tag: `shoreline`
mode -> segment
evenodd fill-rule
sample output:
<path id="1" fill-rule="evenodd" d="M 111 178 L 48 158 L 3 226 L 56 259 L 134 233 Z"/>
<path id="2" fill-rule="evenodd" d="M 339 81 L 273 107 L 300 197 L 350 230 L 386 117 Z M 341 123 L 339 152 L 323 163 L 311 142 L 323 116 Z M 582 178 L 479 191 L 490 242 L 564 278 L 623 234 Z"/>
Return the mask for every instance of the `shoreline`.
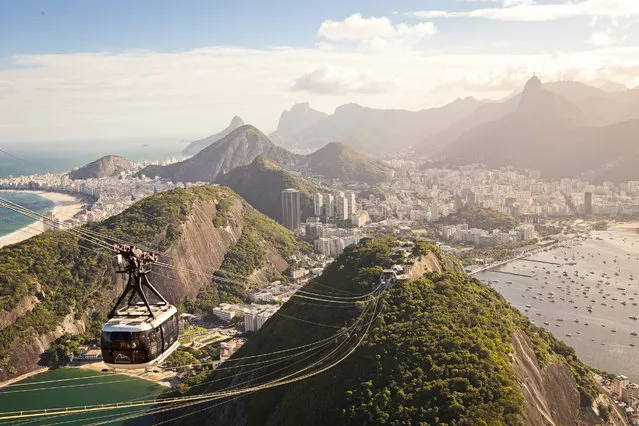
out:
<path id="1" fill-rule="evenodd" d="M 34 191 L 6 190 L 0 192 L 27 192 L 35 194 L 47 199 L 53 203 L 53 207 L 50 211 L 62 221 L 69 219 L 76 215 L 83 207 L 86 202 L 80 198 L 68 194 L 38 190 Z M 42 222 L 36 221 L 21 228 L 6 235 L 0 237 L 0 248 L 26 240 L 45 231 L 44 226 Z"/>

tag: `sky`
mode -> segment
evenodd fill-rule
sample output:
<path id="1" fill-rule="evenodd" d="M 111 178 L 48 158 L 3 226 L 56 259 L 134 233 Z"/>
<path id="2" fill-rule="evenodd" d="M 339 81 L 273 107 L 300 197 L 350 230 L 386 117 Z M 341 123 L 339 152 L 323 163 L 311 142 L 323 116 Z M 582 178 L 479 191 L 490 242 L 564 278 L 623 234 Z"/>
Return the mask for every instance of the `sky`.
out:
<path id="1" fill-rule="evenodd" d="M 544 81 L 575 80 L 598 86 L 609 80 L 631 87 L 639 85 L 639 0 L 339 0 L 308 1 L 258 0 L 2 0 L 0 10 L 0 142 L 120 140 L 145 138 L 192 139 L 219 132 L 237 115 L 266 132 L 275 130 L 281 112 L 299 102 L 310 102 L 311 107 L 329 113 L 342 104 L 353 102 L 369 107 L 417 110 L 440 106 L 464 96 L 498 100 L 520 89 L 533 72 Z"/>

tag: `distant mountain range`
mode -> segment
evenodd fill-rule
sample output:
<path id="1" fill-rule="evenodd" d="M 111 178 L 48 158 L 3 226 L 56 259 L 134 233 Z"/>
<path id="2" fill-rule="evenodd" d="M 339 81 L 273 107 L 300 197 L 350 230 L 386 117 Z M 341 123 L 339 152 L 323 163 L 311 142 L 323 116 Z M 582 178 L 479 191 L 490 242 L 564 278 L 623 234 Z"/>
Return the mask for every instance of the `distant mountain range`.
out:
<path id="1" fill-rule="evenodd" d="M 237 167 L 250 165 L 258 156 L 265 156 L 272 163 L 285 170 L 317 175 L 327 179 L 338 179 L 344 181 L 358 181 L 373 184 L 383 181 L 385 166 L 352 149 L 341 143 L 331 143 L 316 152 L 305 156 L 293 153 L 272 143 L 261 131 L 250 125 L 245 125 L 236 129 L 221 139 L 212 143 L 194 156 L 186 160 L 166 166 L 149 166 L 139 172 L 141 176 L 168 178 L 176 182 L 215 182 L 217 177 L 230 172 Z"/>
<path id="2" fill-rule="evenodd" d="M 244 121 L 238 116 L 234 116 L 231 121 L 228 127 L 222 131 L 218 133 L 202 139 L 191 142 L 182 152 L 183 155 L 191 156 L 196 154 L 213 143 L 223 138 L 234 130 L 244 125 Z"/>
<path id="3" fill-rule="evenodd" d="M 468 98 L 455 101 L 443 107 L 417 111 L 372 109 L 355 104 L 348 104 L 338 107 L 333 114 L 329 115 L 311 109 L 308 104 L 295 105 L 290 111 L 283 111 L 277 130 L 270 136 L 285 147 L 305 152 L 313 151 L 331 142 L 339 141 L 367 154 L 392 152 L 423 141 L 425 137 L 443 130 L 475 111 L 482 103 L 474 98 Z"/>
<path id="4" fill-rule="evenodd" d="M 111 155 L 107 155 L 80 168 L 69 173 L 69 177 L 74 180 L 77 180 L 93 178 L 99 178 L 117 176 L 120 172 L 130 170 L 134 168 L 133 164 L 124 158 L 119 156 Z"/>
<path id="5" fill-rule="evenodd" d="M 251 164 L 235 168 L 226 174 L 220 176 L 216 179 L 216 183 L 230 187 L 250 204 L 264 214 L 281 223 L 282 222 L 281 191 L 288 188 L 296 189 L 301 192 L 302 219 L 313 216 L 313 194 L 319 191 L 318 187 L 302 178 L 291 174 L 263 155 L 259 155 Z"/>
<path id="6" fill-rule="evenodd" d="M 628 159 L 639 157 L 639 147 L 636 136 L 639 129 L 639 91 L 630 91 L 609 93 L 599 89 L 573 82 L 560 82 L 543 85 L 538 78 L 534 77 L 527 82 L 522 94 L 499 104 L 483 105 L 481 118 L 477 111 L 454 129 L 449 129 L 441 138 L 448 137 L 436 156 L 455 164 L 472 163 L 483 163 L 491 167 L 510 165 L 520 169 L 533 168 L 540 170 L 546 177 L 555 178 L 584 175 L 596 181 L 607 179 L 615 181 L 639 178 L 639 172 L 632 173 Z M 424 143 L 421 147 L 424 153 L 432 148 L 432 143 Z"/>

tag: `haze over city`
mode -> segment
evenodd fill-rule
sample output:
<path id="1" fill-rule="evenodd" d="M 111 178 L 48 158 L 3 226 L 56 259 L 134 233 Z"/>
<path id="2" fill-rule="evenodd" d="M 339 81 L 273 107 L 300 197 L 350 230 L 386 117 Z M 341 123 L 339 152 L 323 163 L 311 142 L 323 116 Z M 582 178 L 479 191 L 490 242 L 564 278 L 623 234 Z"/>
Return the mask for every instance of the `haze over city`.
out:
<path id="1" fill-rule="evenodd" d="M 639 6 L 634 0 L 535 1 L 531 0 L 474 1 L 322 2 L 307 5 L 292 1 L 270 2 L 248 1 L 234 2 L 190 1 L 187 7 L 176 1 L 103 1 L 93 2 L 63 1 L 5 1 L 0 19 L 0 131 L 0 141 L 165 138 L 199 138 L 223 128 L 235 113 L 267 133 L 275 130 L 279 113 L 296 103 L 310 101 L 313 108 L 329 113 L 342 104 L 353 102 L 369 107 L 416 110 L 443 105 L 459 97 L 500 99 L 520 89 L 533 72 L 544 81 L 575 80 L 598 86 L 611 81 L 632 87 L 638 84 L 639 36 L 636 32 Z"/>

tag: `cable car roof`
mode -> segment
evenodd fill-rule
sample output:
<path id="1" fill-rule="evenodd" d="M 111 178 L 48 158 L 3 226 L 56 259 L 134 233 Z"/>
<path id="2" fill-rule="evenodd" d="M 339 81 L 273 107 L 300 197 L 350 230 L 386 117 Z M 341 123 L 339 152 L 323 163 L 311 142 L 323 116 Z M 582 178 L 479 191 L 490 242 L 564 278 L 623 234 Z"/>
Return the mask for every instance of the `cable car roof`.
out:
<path id="1" fill-rule="evenodd" d="M 144 306 L 130 306 L 119 310 L 118 314 L 128 316 L 116 316 L 103 325 L 102 331 L 111 332 L 119 331 L 120 332 L 137 332 L 150 330 L 156 328 L 177 313 L 177 309 L 171 305 L 158 306 L 156 305 L 150 305 L 155 318 L 149 317 L 147 308 Z"/>

